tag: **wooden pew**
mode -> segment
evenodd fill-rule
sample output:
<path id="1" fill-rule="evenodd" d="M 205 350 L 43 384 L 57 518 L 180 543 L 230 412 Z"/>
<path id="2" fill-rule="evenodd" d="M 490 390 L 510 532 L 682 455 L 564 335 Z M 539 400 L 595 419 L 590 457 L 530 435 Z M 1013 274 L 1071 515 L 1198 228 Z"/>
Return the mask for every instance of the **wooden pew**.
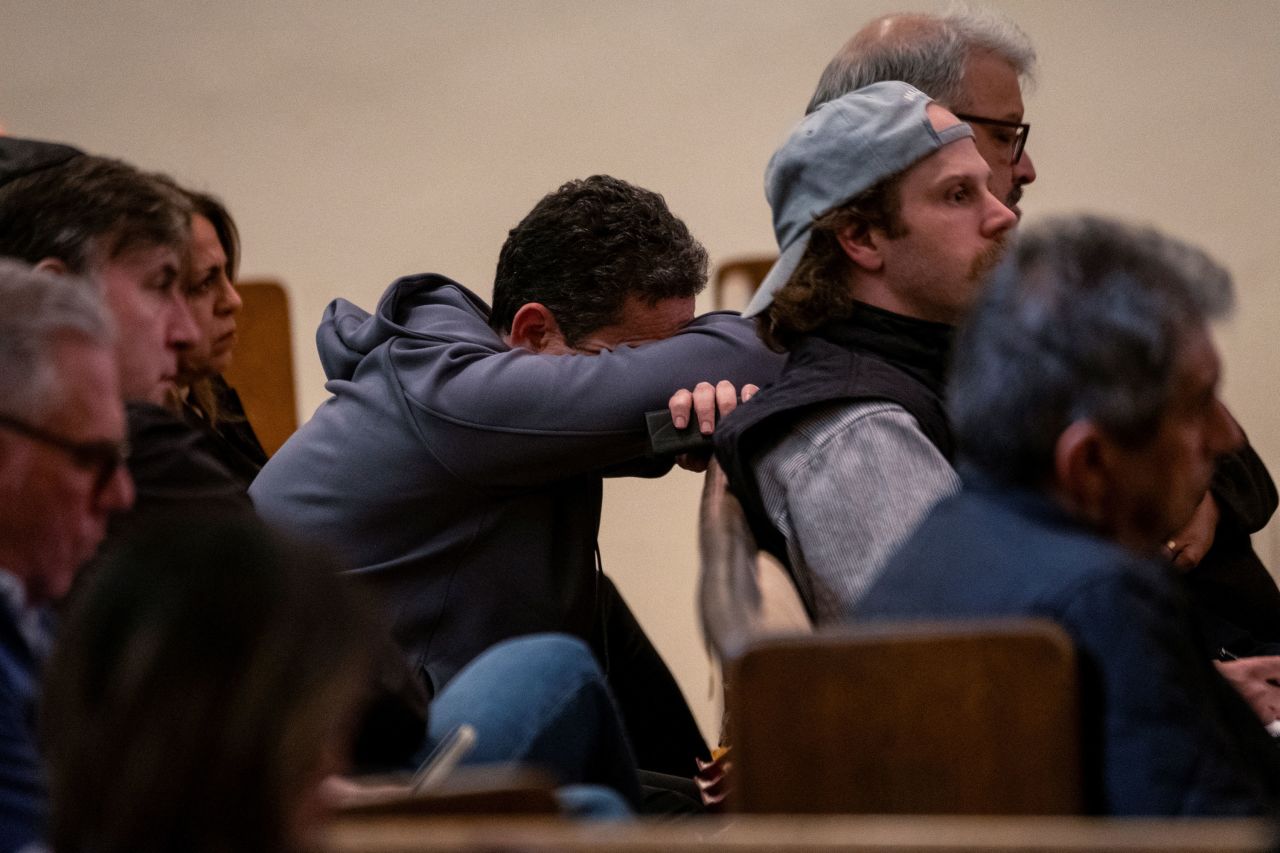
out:
<path id="1" fill-rule="evenodd" d="M 732 818 L 699 818 L 663 823 L 640 821 L 627 824 L 591 825 L 544 818 L 432 819 L 406 818 L 334 824 L 325 835 L 330 853 L 553 853 L 836 853 L 1014 853 L 1242 853 L 1260 853 L 1274 849 L 1274 826 L 1259 820 L 1123 819 L 1051 817 L 1021 818 L 965 817 L 814 816 L 792 817 L 740 816 Z"/>
<path id="2" fill-rule="evenodd" d="M 759 640 L 731 665 L 726 700 L 734 762 L 730 801 L 736 810 L 755 813 L 792 813 L 1011 815 L 1080 814 L 1083 808 L 1076 665 L 1072 644 L 1060 627 L 1042 620 L 986 620 L 919 624 L 877 624 L 800 637 Z"/>
<path id="3" fill-rule="evenodd" d="M 265 280 L 244 280 L 235 285 L 244 304 L 237 321 L 237 342 L 233 361 L 223 378 L 239 393 L 248 418 L 268 455 L 273 454 L 296 429 L 298 422 L 288 297 L 280 282 Z"/>

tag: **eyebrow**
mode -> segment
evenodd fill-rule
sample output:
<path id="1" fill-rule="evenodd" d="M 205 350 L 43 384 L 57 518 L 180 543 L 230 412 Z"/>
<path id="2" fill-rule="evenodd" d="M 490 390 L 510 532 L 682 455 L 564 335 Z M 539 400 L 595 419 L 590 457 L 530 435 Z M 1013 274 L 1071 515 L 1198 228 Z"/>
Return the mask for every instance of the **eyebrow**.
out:
<path id="1" fill-rule="evenodd" d="M 952 113 L 958 117 L 962 114 L 972 115 L 976 118 L 984 118 L 988 120 L 1003 121 L 1007 121 L 1017 123 L 1024 123 L 1025 113 L 1025 106 L 1022 111 L 1011 109 L 1002 114 L 994 113 L 988 114 L 984 112 L 976 112 L 970 109 Z"/>
<path id="2" fill-rule="evenodd" d="M 941 175 L 933 182 L 933 186 L 940 189 L 959 182 L 974 182 L 983 186 L 991 178 L 992 170 L 984 162 L 985 169 L 980 173 L 973 171 L 963 170 L 949 171 Z"/>

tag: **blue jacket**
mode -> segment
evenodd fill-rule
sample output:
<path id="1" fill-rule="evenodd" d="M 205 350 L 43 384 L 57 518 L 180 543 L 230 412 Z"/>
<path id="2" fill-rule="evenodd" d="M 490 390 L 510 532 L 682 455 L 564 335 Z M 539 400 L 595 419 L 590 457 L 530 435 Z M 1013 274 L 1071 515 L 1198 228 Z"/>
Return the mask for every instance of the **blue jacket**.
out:
<path id="1" fill-rule="evenodd" d="M 331 543 L 380 592 L 393 620 L 393 634 L 438 689 L 477 653 L 507 637 L 542 631 L 564 631 L 588 639 L 596 613 L 596 536 L 599 523 L 603 475 L 665 472 L 670 465 L 648 463 L 644 411 L 664 408 L 671 393 L 705 379 L 762 383 L 775 378 L 782 360 L 759 343 L 751 323 L 727 312 L 703 316 L 669 339 L 592 355 L 546 356 L 508 347 L 487 324 L 488 306 L 459 284 L 439 275 L 417 275 L 393 282 L 372 315 L 341 299 L 329 305 L 316 337 L 331 396 L 265 466 L 249 491 L 262 517 L 314 540 Z"/>
<path id="2" fill-rule="evenodd" d="M 47 797 L 35 730 L 35 705 L 38 693 L 39 666 L 6 608 L 0 607 L 0 853 L 17 850 L 42 837 Z"/>
<path id="3" fill-rule="evenodd" d="M 1280 754 L 1248 706 L 1218 674 L 1197 643 L 1197 629 L 1177 579 L 1167 567 L 1123 549 L 1072 520 L 1045 497 L 999 488 L 963 470 L 963 492 L 939 503 L 893 559 L 858 607 L 857 618 L 947 618 L 1035 616 L 1057 621 L 1075 641 L 1081 669 L 1081 715 L 1086 793 L 1092 811 L 1112 815 L 1241 815 L 1269 813 L 1280 794 Z"/>

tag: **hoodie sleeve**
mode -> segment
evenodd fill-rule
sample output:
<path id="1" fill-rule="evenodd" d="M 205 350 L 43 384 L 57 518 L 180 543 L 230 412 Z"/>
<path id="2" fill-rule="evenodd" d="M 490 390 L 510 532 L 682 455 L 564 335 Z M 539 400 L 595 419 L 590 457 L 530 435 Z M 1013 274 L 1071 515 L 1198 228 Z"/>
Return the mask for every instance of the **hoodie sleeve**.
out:
<path id="1" fill-rule="evenodd" d="M 764 348 L 751 322 L 724 311 L 699 317 L 671 338 L 593 355 L 552 356 L 496 347 L 480 339 L 454 344 L 443 354 L 437 349 L 407 345 L 392 352 L 395 373 L 427 446 L 459 476 L 477 485 L 516 486 L 592 472 L 642 456 L 648 450 L 643 413 L 665 407 L 672 392 L 705 380 L 764 385 L 776 379 L 784 358 Z"/>

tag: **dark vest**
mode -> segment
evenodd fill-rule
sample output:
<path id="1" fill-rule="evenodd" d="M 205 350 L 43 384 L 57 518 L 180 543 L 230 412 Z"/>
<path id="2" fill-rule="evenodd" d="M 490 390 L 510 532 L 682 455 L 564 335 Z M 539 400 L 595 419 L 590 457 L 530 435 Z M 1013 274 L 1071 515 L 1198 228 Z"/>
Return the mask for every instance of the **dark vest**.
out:
<path id="1" fill-rule="evenodd" d="M 943 382 L 953 334 L 952 326 L 911 318 L 859 303 L 848 320 L 830 323 L 802 338 L 791 350 L 779 380 L 737 409 L 715 429 L 715 454 L 736 496 L 742 502 L 758 544 L 789 566 L 784 538 L 768 519 L 752 466 L 758 453 L 775 441 L 811 410 L 824 404 L 880 399 L 899 405 L 915 418 L 926 436 L 948 460 L 952 458 L 952 439 L 943 403 Z"/>

